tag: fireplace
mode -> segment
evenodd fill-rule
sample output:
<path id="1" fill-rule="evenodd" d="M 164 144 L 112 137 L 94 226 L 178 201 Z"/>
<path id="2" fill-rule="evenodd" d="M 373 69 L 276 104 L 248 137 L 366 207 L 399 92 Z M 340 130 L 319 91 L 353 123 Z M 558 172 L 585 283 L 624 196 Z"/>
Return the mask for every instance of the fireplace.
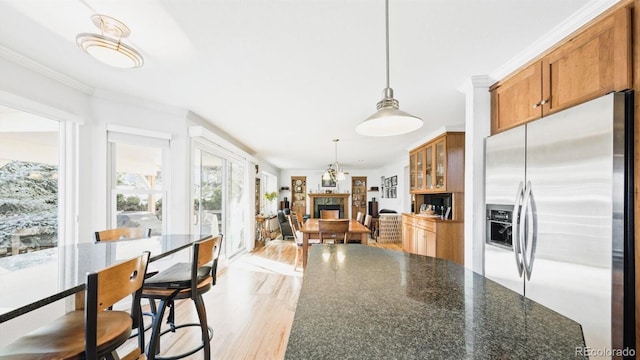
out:
<path id="1" fill-rule="evenodd" d="M 310 213 L 313 218 L 320 218 L 320 210 L 338 210 L 341 218 L 349 218 L 348 206 L 350 193 L 339 193 L 337 194 L 333 193 L 331 194 L 309 194 L 311 209 Z"/>
<path id="2" fill-rule="evenodd" d="M 344 209 L 343 205 L 318 205 L 316 210 L 315 208 L 314 213 L 314 218 L 318 218 L 322 217 L 320 215 L 322 210 L 339 210 L 339 218 L 345 218 L 344 215 Z"/>

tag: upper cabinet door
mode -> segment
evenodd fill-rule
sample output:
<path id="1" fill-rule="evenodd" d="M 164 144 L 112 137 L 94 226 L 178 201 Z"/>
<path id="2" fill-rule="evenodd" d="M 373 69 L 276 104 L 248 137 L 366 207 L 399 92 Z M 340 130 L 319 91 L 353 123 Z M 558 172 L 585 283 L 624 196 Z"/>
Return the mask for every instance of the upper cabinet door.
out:
<path id="1" fill-rule="evenodd" d="M 495 134 L 514 127 L 540 118 L 547 115 L 599 97 L 611 92 L 625 90 L 633 88 L 632 69 L 633 65 L 632 46 L 632 8 L 624 6 L 596 20 L 563 41 L 548 53 L 542 56 L 523 69 L 492 86 L 492 126 L 491 133 Z"/>
<path id="2" fill-rule="evenodd" d="M 423 190 L 424 186 L 424 149 L 419 149 L 416 153 L 416 190 Z"/>
<path id="3" fill-rule="evenodd" d="M 496 133 L 539 118 L 542 116 L 542 108 L 540 104 L 542 97 L 542 68 L 541 63 L 537 62 L 529 66 L 510 78 L 499 84 L 497 88 L 492 89 L 492 133 Z"/>
<path id="4" fill-rule="evenodd" d="M 416 171 L 416 152 L 411 152 L 410 155 L 409 165 L 410 173 L 410 191 L 412 191 L 416 189 L 416 178 L 417 180 Z"/>
<path id="5" fill-rule="evenodd" d="M 597 21 L 543 58 L 543 94 L 542 98 L 545 102 L 542 110 L 545 115 L 597 98 L 613 91 L 619 91 L 632 88 L 632 75 L 631 8 L 624 7 Z"/>

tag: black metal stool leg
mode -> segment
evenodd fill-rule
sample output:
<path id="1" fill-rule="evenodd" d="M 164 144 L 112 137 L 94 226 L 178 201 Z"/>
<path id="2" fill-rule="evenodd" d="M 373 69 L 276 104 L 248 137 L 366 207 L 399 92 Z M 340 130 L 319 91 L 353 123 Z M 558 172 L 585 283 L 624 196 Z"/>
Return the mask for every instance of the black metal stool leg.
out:
<path id="1" fill-rule="evenodd" d="M 155 360 L 156 356 L 160 351 L 160 340 L 162 321 L 167 304 L 167 301 L 163 300 L 160 300 L 159 306 L 153 318 L 152 332 L 147 349 L 147 356 L 148 360 Z"/>
<path id="2" fill-rule="evenodd" d="M 204 358 L 206 360 L 210 360 L 210 343 L 209 328 L 207 322 L 206 310 L 202 296 L 198 295 L 194 301 L 195 305 L 198 315 L 200 324 L 201 332 L 201 336 L 203 344 Z"/>

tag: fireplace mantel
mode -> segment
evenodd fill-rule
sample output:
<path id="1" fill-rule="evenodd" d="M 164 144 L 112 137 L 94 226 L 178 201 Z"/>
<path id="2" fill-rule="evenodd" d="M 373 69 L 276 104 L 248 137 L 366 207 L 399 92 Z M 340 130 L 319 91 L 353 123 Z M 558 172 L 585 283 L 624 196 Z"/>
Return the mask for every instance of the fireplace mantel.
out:
<path id="1" fill-rule="evenodd" d="M 318 205 L 341 205 L 341 218 L 350 218 L 349 213 L 349 193 L 317 193 L 315 194 L 308 194 L 310 201 L 311 209 L 310 213 L 311 217 L 315 218 L 319 217 L 318 210 Z"/>

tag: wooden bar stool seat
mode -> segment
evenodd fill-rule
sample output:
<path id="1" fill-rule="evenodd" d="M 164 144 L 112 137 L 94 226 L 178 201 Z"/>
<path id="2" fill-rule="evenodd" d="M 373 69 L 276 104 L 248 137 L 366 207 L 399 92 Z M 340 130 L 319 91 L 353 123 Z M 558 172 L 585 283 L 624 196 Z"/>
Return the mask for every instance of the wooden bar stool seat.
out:
<path id="1" fill-rule="evenodd" d="M 53 322 L 31 332 L 0 350 L 0 359 L 14 360 L 25 359 L 144 359 L 144 332 L 140 330 L 142 323 L 140 305 L 140 297 L 144 276 L 150 255 L 146 251 L 142 256 L 114 265 L 100 271 L 87 275 L 85 308 L 67 313 Z M 135 326 L 139 332 L 138 347 L 124 357 L 117 356 L 116 349 L 126 342 Z M 132 312 L 110 310 L 111 305 L 133 294 Z"/>

